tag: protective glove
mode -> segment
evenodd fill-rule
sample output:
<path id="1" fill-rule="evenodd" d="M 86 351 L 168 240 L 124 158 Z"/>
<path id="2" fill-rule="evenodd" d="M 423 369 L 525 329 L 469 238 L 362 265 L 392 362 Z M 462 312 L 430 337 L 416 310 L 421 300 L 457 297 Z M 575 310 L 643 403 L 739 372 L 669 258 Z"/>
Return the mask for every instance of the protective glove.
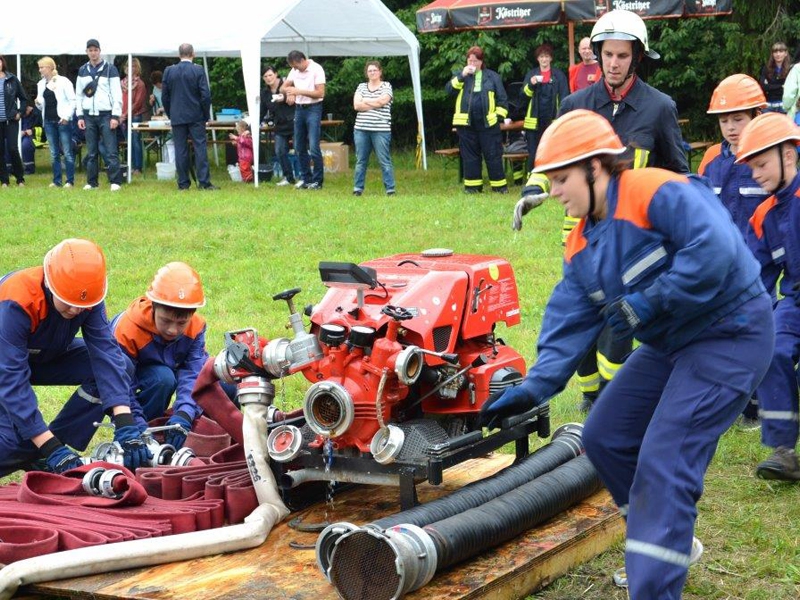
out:
<path id="1" fill-rule="evenodd" d="M 512 229 L 518 231 L 522 229 L 522 218 L 533 209 L 541 205 L 549 195 L 546 193 L 539 193 L 537 194 L 525 195 L 516 203 L 514 211 L 514 216 L 512 224 Z"/>
<path id="2" fill-rule="evenodd" d="M 182 411 L 178 411 L 167 419 L 166 425 L 179 425 L 180 429 L 169 430 L 165 432 L 165 443 L 172 445 L 177 450 L 183 446 L 186 440 L 187 435 L 191 431 L 192 423 L 188 414 Z"/>
<path id="3" fill-rule="evenodd" d="M 45 457 L 46 464 L 49 471 L 54 473 L 59 474 L 71 469 L 83 466 L 83 461 L 76 453 L 59 441 L 57 438 L 53 437 L 39 449 Z"/>
<path id="4" fill-rule="evenodd" d="M 520 414 L 530 410 L 542 402 L 539 398 L 534 384 L 525 378 L 520 385 L 506 388 L 501 392 L 493 395 L 482 405 L 479 417 L 479 424 L 490 429 L 497 427 L 502 419 L 514 415 Z"/>
<path id="5" fill-rule="evenodd" d="M 653 319 L 655 312 L 651 304 L 640 291 L 620 297 L 607 305 L 602 312 L 615 337 L 619 339 L 633 336 L 635 331 Z"/>
<path id="6" fill-rule="evenodd" d="M 145 442 L 142 437 L 139 427 L 135 423 L 133 417 L 128 413 L 114 415 L 115 430 L 114 435 L 114 442 L 118 443 L 123 451 L 123 458 L 124 466 L 132 471 L 141 466 L 148 466 L 153 457 Z"/>

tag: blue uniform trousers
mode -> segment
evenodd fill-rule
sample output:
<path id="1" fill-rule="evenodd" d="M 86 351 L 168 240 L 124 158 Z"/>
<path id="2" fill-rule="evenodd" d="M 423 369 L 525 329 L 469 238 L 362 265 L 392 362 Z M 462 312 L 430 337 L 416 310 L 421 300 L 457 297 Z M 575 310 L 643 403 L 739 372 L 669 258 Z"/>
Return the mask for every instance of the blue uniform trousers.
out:
<path id="1" fill-rule="evenodd" d="M 762 441 L 765 445 L 774 448 L 781 447 L 794 448 L 798 440 L 798 420 L 799 416 L 798 395 L 798 383 L 796 367 L 800 353 L 800 308 L 795 305 L 792 297 L 778 302 L 774 311 L 774 316 L 776 339 L 774 352 L 768 371 L 758 389 L 759 413 L 762 419 Z"/>
<path id="2" fill-rule="evenodd" d="M 718 440 L 739 415 L 767 369 L 774 341 L 770 299 L 764 292 L 712 325 L 685 346 L 669 355 L 645 344 L 633 352 L 617 375 L 607 386 L 591 411 L 585 424 L 583 438 L 587 454 L 627 520 L 626 567 L 631 600 L 679 600 L 686 578 L 696 513 L 696 504 L 702 494 L 704 475 L 717 447 Z"/>
<path id="3" fill-rule="evenodd" d="M 194 154 L 197 185 L 201 188 L 206 188 L 211 185 L 210 174 L 207 152 L 207 143 L 205 123 L 201 121 L 192 123 L 172 125 L 172 131 L 175 150 L 175 158 L 178 183 L 178 189 L 187 189 L 191 186 L 190 173 L 190 156 L 188 142 L 191 138 Z"/>
<path id="4" fill-rule="evenodd" d="M 136 397 L 144 413 L 145 420 L 149 422 L 163 416 L 169 406 L 171 398 L 177 389 L 178 381 L 176 372 L 171 368 L 165 365 L 152 364 L 136 367 Z M 236 392 L 236 385 L 220 382 L 222 388 L 231 400 L 235 402 Z M 126 361 L 132 366 L 130 360 L 126 355 Z M 193 413 L 190 417 L 194 417 Z"/>
<path id="5" fill-rule="evenodd" d="M 87 348 L 82 338 L 75 338 L 65 352 L 52 361 L 38 362 L 34 359 L 29 361 L 31 372 L 31 384 L 35 386 L 77 385 L 79 386 L 49 426 L 51 432 L 64 443 L 78 450 L 84 450 L 95 433 L 94 421 L 101 421 L 104 415 L 91 365 Z M 30 463 L 40 457 L 39 451 L 30 440 L 20 438 L 10 423 L 3 420 L 0 424 L 0 476 L 28 467 Z"/>

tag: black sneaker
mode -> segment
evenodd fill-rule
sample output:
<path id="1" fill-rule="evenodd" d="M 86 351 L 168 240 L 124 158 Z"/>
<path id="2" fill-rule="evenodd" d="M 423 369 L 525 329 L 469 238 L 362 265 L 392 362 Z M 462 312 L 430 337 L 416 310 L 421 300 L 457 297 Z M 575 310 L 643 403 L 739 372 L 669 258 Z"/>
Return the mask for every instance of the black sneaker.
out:
<path id="1" fill-rule="evenodd" d="M 363 192 L 362 190 L 353 190 L 352 194 L 355 196 L 362 196 Z"/>
<path id="2" fill-rule="evenodd" d="M 211 191 L 218 190 L 220 189 L 216 186 L 212 184 L 208 184 L 208 185 L 200 187 L 200 190 L 205 191 Z"/>
<path id="3" fill-rule="evenodd" d="M 763 479 L 773 480 L 800 481 L 800 465 L 794 449 L 783 447 L 778 447 L 770 457 L 757 465 L 756 472 L 757 476 Z"/>
<path id="4" fill-rule="evenodd" d="M 389 190 L 385 193 L 389 196 L 394 196 L 396 193 L 396 191 L 394 190 Z"/>
<path id="5" fill-rule="evenodd" d="M 579 409 L 581 413 L 587 414 L 591 409 L 598 396 L 597 392 L 590 392 L 585 394 L 584 392 L 582 400 L 579 406 Z"/>

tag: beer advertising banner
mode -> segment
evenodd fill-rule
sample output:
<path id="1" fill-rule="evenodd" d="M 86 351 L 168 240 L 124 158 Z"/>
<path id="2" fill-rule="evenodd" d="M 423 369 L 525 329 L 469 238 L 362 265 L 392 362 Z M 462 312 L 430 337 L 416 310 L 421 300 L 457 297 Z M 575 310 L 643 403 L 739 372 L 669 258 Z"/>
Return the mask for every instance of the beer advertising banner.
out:
<path id="1" fill-rule="evenodd" d="M 685 12 L 687 16 L 705 16 L 728 15 L 733 13 L 733 0 L 687 0 L 685 3 Z"/>
<path id="2" fill-rule="evenodd" d="M 561 18 L 561 2 L 553 1 L 530 0 L 526 1 L 488 0 L 463 0 L 455 3 L 450 12 L 453 28 L 457 30 L 477 27 L 482 28 L 497 28 L 522 27 L 536 25 L 551 25 L 559 23 Z"/>
<path id="3" fill-rule="evenodd" d="M 419 9 L 416 14 L 416 18 L 417 30 L 422 33 L 426 33 L 450 30 L 451 26 L 449 14 L 450 7 L 454 2 L 454 0 L 437 0 Z"/>

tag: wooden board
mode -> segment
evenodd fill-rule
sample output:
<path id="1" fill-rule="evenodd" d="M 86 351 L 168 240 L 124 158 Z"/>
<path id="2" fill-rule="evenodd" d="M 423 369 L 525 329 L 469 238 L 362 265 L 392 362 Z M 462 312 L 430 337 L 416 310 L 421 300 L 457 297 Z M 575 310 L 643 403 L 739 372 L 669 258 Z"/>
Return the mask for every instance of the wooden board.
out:
<path id="1" fill-rule="evenodd" d="M 314 550 L 295 550 L 288 543 L 314 544 L 318 534 L 299 532 L 289 528 L 286 521 L 274 528 L 265 543 L 255 549 L 183 562 L 28 586 L 21 593 L 65 596 L 69 598 L 195 600 L 203 597 L 221 600 L 335 600 L 338 596 L 334 588 L 324 578 L 317 567 Z M 604 490 L 540 527 L 478 557 L 435 576 L 431 583 L 406 597 L 410 600 L 499 599 L 520 598 L 544 586 L 574 566 L 604 551 L 622 535 L 624 523 L 608 494 Z M 302 516 L 305 523 L 348 521 L 363 525 L 399 510 L 398 488 L 365 486 L 359 489 L 343 492 L 334 498 L 333 507 L 318 505 L 292 516 Z M 446 471 L 444 485 L 420 484 L 418 491 L 420 502 L 431 500 L 474 480 L 488 476 L 511 462 L 514 456 L 498 454 L 463 463 Z"/>

